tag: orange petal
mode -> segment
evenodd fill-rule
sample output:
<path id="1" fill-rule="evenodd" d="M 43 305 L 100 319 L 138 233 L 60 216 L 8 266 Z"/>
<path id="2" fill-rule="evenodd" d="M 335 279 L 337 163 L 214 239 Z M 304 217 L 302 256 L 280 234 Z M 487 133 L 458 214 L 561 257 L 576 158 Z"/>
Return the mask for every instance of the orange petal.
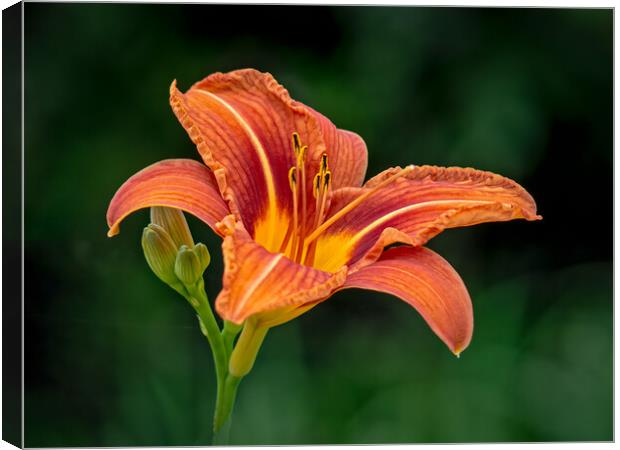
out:
<path id="1" fill-rule="evenodd" d="M 335 289 L 343 284 L 346 277 L 346 267 L 334 274 L 328 273 L 295 263 L 280 253 L 271 253 L 251 239 L 248 233 L 239 222 L 235 223 L 231 215 L 223 221 L 222 228 L 227 235 L 222 245 L 225 265 L 222 290 L 216 300 L 216 310 L 223 319 L 239 324 L 250 316 L 268 312 L 270 323 L 283 323 L 277 319 L 277 310 L 281 311 L 283 317 L 295 317 L 290 313 L 295 308 L 327 298 Z"/>
<path id="2" fill-rule="evenodd" d="M 368 159 L 367 148 L 365 143 L 361 137 L 355 133 L 345 130 L 339 129 L 328 119 L 320 113 L 309 107 L 306 108 L 313 114 L 320 124 L 328 154 L 329 162 L 329 166 L 332 173 L 332 189 L 337 189 L 345 187 L 358 187 L 362 185 L 366 174 Z"/>
<path id="3" fill-rule="evenodd" d="M 473 330 L 473 316 L 471 300 L 464 284 L 457 272 L 441 256 L 424 247 L 415 248 L 403 246 L 387 250 L 379 260 L 348 276 L 343 288 L 360 288 L 389 293 L 400 298 L 415 308 L 438 336 L 457 356 L 469 345 Z"/>
<path id="4" fill-rule="evenodd" d="M 404 170 L 399 168 L 388 170 L 368 181 L 363 188 L 345 188 L 334 193 L 329 215 L 322 233 L 318 233 L 315 267 L 329 271 L 346 264 L 351 267 L 369 264 L 377 259 L 385 246 L 395 242 L 401 242 L 416 246 L 422 245 L 446 228 L 467 226 L 485 222 L 504 221 L 522 218 L 528 220 L 542 219 L 536 213 L 536 205 L 531 196 L 516 182 L 492 173 L 468 168 L 422 166 Z M 398 174 L 403 174 L 387 184 L 382 183 Z"/>
<path id="5" fill-rule="evenodd" d="M 161 161 L 145 168 L 132 176 L 118 189 L 110 203 L 107 213 L 107 221 L 109 228 L 108 236 L 113 236 L 119 233 L 119 224 L 125 217 L 139 209 L 154 206 L 161 206 L 178 208 L 196 216 L 213 228 L 216 222 L 220 221 L 229 211 L 218 190 L 213 174 L 206 166 L 196 161 L 185 159 L 171 159 Z"/>

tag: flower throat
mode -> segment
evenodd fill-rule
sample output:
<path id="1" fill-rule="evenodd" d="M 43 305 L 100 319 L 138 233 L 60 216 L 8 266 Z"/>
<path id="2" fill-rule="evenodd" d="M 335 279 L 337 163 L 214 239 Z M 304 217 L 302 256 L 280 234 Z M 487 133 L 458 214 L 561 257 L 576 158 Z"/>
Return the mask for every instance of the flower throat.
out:
<path id="1" fill-rule="evenodd" d="M 327 153 L 322 153 L 318 171 L 313 178 L 312 187 L 312 192 L 315 202 L 314 217 L 311 222 L 308 213 L 306 190 L 306 159 L 308 147 L 302 144 L 298 132 L 293 132 L 292 137 L 292 145 L 295 156 L 295 165 L 289 168 L 288 178 L 293 200 L 293 219 L 288 228 L 279 250 L 293 261 L 310 266 L 314 263 L 316 248 L 316 239 L 330 226 L 361 203 L 374 192 L 404 175 L 412 170 L 413 166 L 408 166 L 398 171 L 359 196 L 326 220 L 326 210 L 327 202 L 333 184 L 332 173 L 329 168 Z"/>

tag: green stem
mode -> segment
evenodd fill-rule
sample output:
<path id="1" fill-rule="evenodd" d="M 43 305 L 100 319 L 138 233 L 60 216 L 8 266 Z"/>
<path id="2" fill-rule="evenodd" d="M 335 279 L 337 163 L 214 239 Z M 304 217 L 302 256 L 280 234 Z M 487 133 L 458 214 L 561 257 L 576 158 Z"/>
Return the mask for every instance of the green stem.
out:
<path id="1" fill-rule="evenodd" d="M 214 431 L 213 444 L 228 444 L 229 442 L 230 427 L 232 420 L 232 413 L 236 397 L 237 389 L 242 377 L 236 377 L 229 374 L 226 378 L 223 389 L 221 393 L 223 395 L 218 395 L 214 417 Z"/>
<path id="2" fill-rule="evenodd" d="M 201 327 L 209 342 L 212 350 L 217 379 L 217 393 L 213 424 L 213 444 L 228 444 L 232 414 L 238 386 L 241 380 L 251 369 L 264 339 L 269 328 L 257 326 L 256 322 L 250 319 L 244 325 L 236 345 L 234 346 L 235 339 L 242 327 L 226 321 L 221 332 L 210 305 L 202 283 L 189 290 L 190 297 L 188 299 L 198 314 L 201 323 Z"/>
<path id="3" fill-rule="evenodd" d="M 225 348 L 229 357 L 232 352 L 234 345 L 234 340 L 241 330 L 242 326 L 241 325 L 237 325 L 229 321 L 224 320 L 224 327 L 222 331 L 222 336 L 224 343 Z"/>
<path id="4" fill-rule="evenodd" d="M 224 339 L 211 308 L 206 294 L 203 287 L 199 286 L 189 293 L 198 301 L 194 302 L 190 301 L 194 306 L 198 314 L 206 336 L 212 349 L 217 379 L 217 390 L 215 410 L 213 420 L 214 444 L 216 440 L 221 444 L 227 444 L 230 427 L 230 420 L 228 420 L 231 414 L 237 388 L 240 378 L 236 379 L 232 379 L 228 372 L 228 364 L 229 356 Z M 226 424 L 226 428 L 223 433 L 221 430 L 224 424 Z"/>
<path id="5" fill-rule="evenodd" d="M 220 330 L 210 306 L 208 298 L 202 287 L 191 290 L 191 295 L 198 300 L 198 304 L 195 308 L 203 325 L 206 332 L 206 336 L 208 340 L 212 350 L 217 379 L 218 389 L 218 395 L 220 390 L 220 386 L 223 386 L 227 372 L 228 358 Z"/>

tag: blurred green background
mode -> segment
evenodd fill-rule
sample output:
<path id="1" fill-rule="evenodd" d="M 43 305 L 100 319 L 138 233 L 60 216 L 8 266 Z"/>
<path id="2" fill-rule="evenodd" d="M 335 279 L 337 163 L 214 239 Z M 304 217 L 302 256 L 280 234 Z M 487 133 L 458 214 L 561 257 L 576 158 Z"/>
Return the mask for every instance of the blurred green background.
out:
<path id="1" fill-rule="evenodd" d="M 26 347 L 25 439 L 26 446 L 209 445 L 215 382 L 210 352 L 189 306 L 150 272 L 141 253 L 140 234 L 149 217 L 144 211 L 127 219 L 119 236 L 108 240 L 105 214 L 109 200 L 124 180 L 143 167 L 164 158 L 199 158 L 194 147 L 168 106 L 168 84 L 176 78 L 182 91 L 211 72 L 250 67 L 271 72 L 296 98 L 324 113 L 338 126 L 359 132 L 369 145 L 369 176 L 391 166 L 411 163 L 470 166 L 500 173 L 520 182 L 536 199 L 544 221 L 489 224 L 446 232 L 428 245 L 449 260 L 465 280 L 474 303 L 476 330 L 470 347 L 457 360 L 409 306 L 387 295 L 356 290 L 342 292 L 301 318 L 271 330 L 252 374 L 241 384 L 231 438 L 234 444 L 302 444 L 612 440 L 612 10 L 166 5 L 74 4 L 25 3 L 25 179 Z M 195 238 L 208 244 L 215 258 L 205 280 L 210 298 L 217 296 L 222 270 L 218 237 L 193 217 L 190 222 Z"/>

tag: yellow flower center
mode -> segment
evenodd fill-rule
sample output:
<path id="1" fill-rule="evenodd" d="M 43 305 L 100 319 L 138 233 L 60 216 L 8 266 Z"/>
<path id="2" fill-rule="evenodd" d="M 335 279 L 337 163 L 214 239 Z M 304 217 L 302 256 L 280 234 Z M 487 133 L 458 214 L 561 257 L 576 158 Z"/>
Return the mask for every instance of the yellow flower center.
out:
<path id="1" fill-rule="evenodd" d="M 349 260 L 351 248 L 361 237 L 362 232 L 341 230 L 337 235 L 325 235 L 325 231 L 379 190 L 411 171 L 413 166 L 393 171 L 393 173 L 362 192 L 349 203 L 327 218 L 328 200 L 332 192 L 333 176 L 329 167 L 327 153 L 322 153 L 318 170 L 312 179 L 312 192 L 315 204 L 314 215 L 310 217 L 312 211 L 308 206 L 308 201 L 312 201 L 307 193 L 307 166 L 306 162 L 308 147 L 302 144 L 298 132 L 293 132 L 292 137 L 292 146 L 295 156 L 295 165 L 289 168 L 288 177 L 293 202 L 292 215 L 279 213 L 277 220 L 262 220 L 256 226 L 254 238 L 270 251 L 284 254 L 288 258 L 298 263 L 330 272 L 334 272 Z M 363 230 L 379 225 L 381 218 Z"/>

